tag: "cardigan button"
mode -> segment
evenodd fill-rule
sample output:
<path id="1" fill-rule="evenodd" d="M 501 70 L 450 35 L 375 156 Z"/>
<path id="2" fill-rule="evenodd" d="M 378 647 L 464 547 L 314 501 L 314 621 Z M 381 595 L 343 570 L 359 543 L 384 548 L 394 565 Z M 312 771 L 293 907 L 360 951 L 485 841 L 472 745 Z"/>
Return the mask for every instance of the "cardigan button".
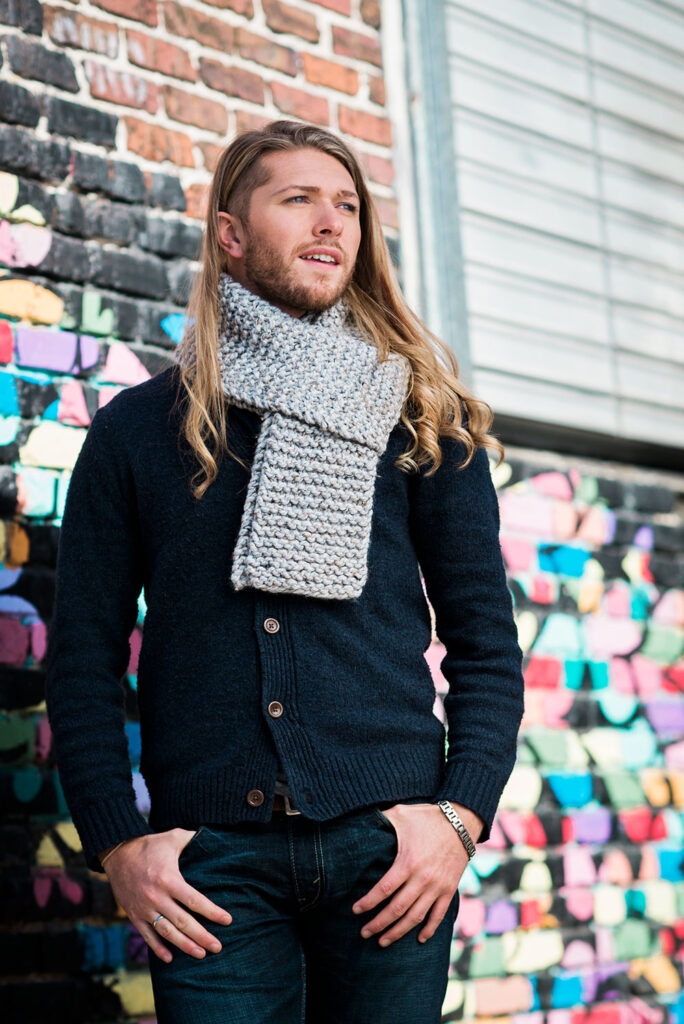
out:
<path id="1" fill-rule="evenodd" d="M 273 634 L 277 632 L 280 628 L 280 624 L 278 620 L 272 617 L 269 617 L 265 619 L 263 624 L 266 631 Z"/>
<path id="2" fill-rule="evenodd" d="M 271 717 L 280 717 L 283 713 L 284 709 L 282 703 L 278 701 L 273 701 L 268 704 L 268 712 Z"/>
<path id="3" fill-rule="evenodd" d="M 264 801 L 264 793 L 260 790 L 256 789 L 250 791 L 247 795 L 247 802 L 252 806 L 257 806 L 261 805 Z"/>

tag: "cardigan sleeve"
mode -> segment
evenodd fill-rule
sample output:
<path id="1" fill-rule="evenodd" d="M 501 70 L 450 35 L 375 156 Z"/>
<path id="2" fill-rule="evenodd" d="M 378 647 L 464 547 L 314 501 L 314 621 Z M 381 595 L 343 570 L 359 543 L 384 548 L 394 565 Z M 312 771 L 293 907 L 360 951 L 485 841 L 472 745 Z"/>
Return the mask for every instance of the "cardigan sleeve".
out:
<path id="1" fill-rule="evenodd" d="M 434 611 L 437 636 L 447 649 L 440 666 L 449 687 L 444 702 L 447 730 L 447 752 L 442 782 L 433 799 L 455 801 L 477 813 L 485 823 L 478 843 L 487 841 L 498 803 L 516 760 L 518 731 L 524 711 L 524 685 L 522 657 L 499 539 L 500 520 L 497 494 L 491 476 L 486 448 L 478 448 L 467 468 L 457 468 L 465 457 L 465 446 L 455 438 L 440 437 L 443 461 L 433 476 L 414 476 L 414 491 L 411 505 L 412 531 L 428 598 Z"/>
<path id="2" fill-rule="evenodd" d="M 140 550 L 133 483 L 127 462 L 117 455 L 105 406 L 95 413 L 71 474 L 59 536 L 54 600 L 46 653 L 46 707 L 53 738 L 59 780 L 90 869 L 103 872 L 97 854 L 122 840 L 153 832 L 137 808 L 125 730 L 124 677 L 130 657 L 129 638 L 137 620 L 138 598 L 142 587 Z"/>

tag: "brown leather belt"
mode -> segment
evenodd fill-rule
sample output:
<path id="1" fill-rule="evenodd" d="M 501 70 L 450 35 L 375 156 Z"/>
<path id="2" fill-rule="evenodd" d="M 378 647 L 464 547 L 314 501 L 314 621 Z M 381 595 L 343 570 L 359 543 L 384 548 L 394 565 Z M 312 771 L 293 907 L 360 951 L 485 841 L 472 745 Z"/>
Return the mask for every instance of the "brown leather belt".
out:
<path id="1" fill-rule="evenodd" d="M 273 808 L 274 811 L 283 811 L 289 815 L 302 814 L 299 810 L 294 807 L 291 801 L 288 797 L 281 794 L 275 794 Z"/>

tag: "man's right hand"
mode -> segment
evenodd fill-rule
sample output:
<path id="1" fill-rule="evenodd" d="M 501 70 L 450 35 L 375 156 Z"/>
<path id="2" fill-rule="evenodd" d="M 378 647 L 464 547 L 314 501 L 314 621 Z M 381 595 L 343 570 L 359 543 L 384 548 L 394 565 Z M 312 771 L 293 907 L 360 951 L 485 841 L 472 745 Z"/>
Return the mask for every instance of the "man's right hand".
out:
<path id="1" fill-rule="evenodd" d="M 161 938 L 199 959 L 205 957 L 205 949 L 218 953 L 222 948 L 219 940 L 202 926 L 187 910 L 194 911 L 221 924 L 230 924 L 233 916 L 186 882 L 178 866 L 180 853 L 196 832 L 177 827 L 165 832 L 141 836 L 128 840 L 109 857 L 104 868 L 117 901 L 155 954 L 167 963 L 173 959 L 170 950 Z M 152 922 L 160 914 L 164 915 L 153 928 Z"/>

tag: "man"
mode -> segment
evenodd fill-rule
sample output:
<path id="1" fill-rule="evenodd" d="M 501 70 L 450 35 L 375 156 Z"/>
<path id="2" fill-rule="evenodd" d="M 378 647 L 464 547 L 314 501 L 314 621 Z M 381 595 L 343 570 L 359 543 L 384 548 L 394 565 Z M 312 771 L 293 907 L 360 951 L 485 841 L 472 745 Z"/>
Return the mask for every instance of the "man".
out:
<path id="1" fill-rule="evenodd" d="M 176 366 L 115 397 L 94 418 L 73 472 L 61 531 L 55 606 L 48 647 L 47 703 L 64 791 L 90 867 L 108 873 L 115 896 L 154 953 L 150 965 L 159 1024 L 195 1020 L 351 1023 L 438 1022 L 446 985 L 459 881 L 477 840 L 488 838 L 496 806 L 514 763 L 524 697 L 520 650 L 498 539 L 498 504 L 483 443 L 502 447 L 487 433 L 492 412 L 458 380 L 454 358 L 408 309 L 394 280 L 380 225 L 356 157 L 339 137 L 312 125 L 281 121 L 235 138 L 218 163 L 210 191 L 202 257 Z M 136 808 L 123 729 L 120 684 L 143 585 L 147 607 L 138 674 L 142 771 L 151 795 L 149 822 Z M 446 649 L 448 753 L 424 652 L 432 636 L 419 565 Z M 429 455 L 439 468 L 422 472 Z"/>

